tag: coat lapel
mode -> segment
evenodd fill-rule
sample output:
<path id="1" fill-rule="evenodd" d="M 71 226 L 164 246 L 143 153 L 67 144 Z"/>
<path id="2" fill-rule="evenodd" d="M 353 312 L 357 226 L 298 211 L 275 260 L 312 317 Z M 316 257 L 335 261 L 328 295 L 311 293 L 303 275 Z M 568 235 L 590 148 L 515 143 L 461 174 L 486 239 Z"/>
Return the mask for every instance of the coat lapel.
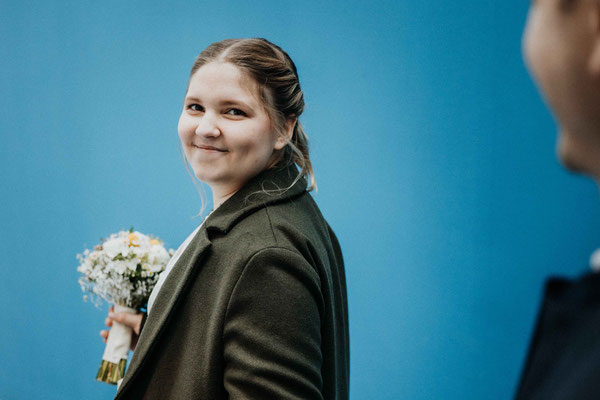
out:
<path id="1" fill-rule="evenodd" d="M 211 246 L 205 227 L 202 227 L 190 242 L 173 267 L 157 296 L 139 339 L 130 364 L 127 370 L 123 381 L 119 387 L 115 399 L 119 398 L 126 388 L 135 377 L 153 345 L 168 319 L 171 310 L 175 307 L 188 283 L 195 266 L 199 264 L 206 254 Z"/>
<path id="2" fill-rule="evenodd" d="M 265 170 L 251 180 L 242 188 L 215 210 L 206 221 L 206 227 L 208 232 L 216 231 L 225 234 L 239 221 L 249 214 L 265 205 L 280 202 L 305 193 L 307 184 L 304 178 L 298 176 L 298 169 L 293 165 L 278 167 Z"/>
<path id="3" fill-rule="evenodd" d="M 209 238 L 210 233 L 215 231 L 225 234 L 240 220 L 250 213 L 263 206 L 285 200 L 306 193 L 306 180 L 298 177 L 298 170 L 294 165 L 269 169 L 262 172 L 250 181 L 241 189 L 214 211 L 206 220 L 203 226 L 189 244 L 176 263 L 157 296 L 142 332 L 123 381 L 119 387 L 115 399 L 119 399 L 135 378 L 167 321 L 172 309 L 177 305 L 182 293 L 187 286 L 194 267 L 200 264 L 212 245 Z"/>

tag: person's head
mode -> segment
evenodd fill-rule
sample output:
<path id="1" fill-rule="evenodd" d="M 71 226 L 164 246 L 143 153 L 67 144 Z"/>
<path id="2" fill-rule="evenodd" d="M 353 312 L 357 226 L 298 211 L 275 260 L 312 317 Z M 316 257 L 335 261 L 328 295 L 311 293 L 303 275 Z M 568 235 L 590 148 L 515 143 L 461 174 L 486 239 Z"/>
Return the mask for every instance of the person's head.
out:
<path id="1" fill-rule="evenodd" d="M 311 189 L 315 186 L 311 163 L 309 158 L 307 138 L 298 119 L 304 109 L 304 101 L 295 65 L 287 54 L 277 46 L 264 39 L 228 39 L 209 45 L 197 58 L 192 68 L 178 128 L 180 140 L 186 157 L 197 178 L 223 194 L 231 194 L 240 188 L 245 182 L 265 169 L 286 164 L 296 163 L 301 169 L 299 177 L 310 175 Z"/>
<path id="2" fill-rule="evenodd" d="M 528 19 L 523 38 L 523 49 L 526 61 L 542 93 L 555 116 L 559 129 L 558 153 L 563 164 L 571 170 L 587 173 L 600 180 L 600 0 L 532 0 Z"/>

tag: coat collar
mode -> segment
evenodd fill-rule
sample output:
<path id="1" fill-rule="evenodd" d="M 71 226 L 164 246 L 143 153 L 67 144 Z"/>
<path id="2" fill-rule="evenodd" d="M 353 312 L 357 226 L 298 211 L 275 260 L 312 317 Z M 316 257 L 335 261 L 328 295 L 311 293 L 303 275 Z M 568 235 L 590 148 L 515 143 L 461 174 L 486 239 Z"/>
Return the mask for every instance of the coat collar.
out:
<path id="1" fill-rule="evenodd" d="M 250 213 L 267 204 L 273 204 L 296 196 L 303 193 L 306 189 L 306 181 L 303 176 L 298 179 L 298 169 L 293 165 L 288 166 L 278 167 L 265 170 L 252 179 L 241 189 L 229 198 L 208 217 L 206 221 L 206 228 L 209 232 L 216 231 L 225 234 L 240 220 Z"/>
<path id="2" fill-rule="evenodd" d="M 206 219 L 203 226 L 192 239 L 175 264 L 171 272 L 165 281 L 158 295 L 146 322 L 123 381 L 119 387 L 115 399 L 123 398 L 126 389 L 140 371 L 140 367 L 145 361 L 150 351 L 167 322 L 172 309 L 177 305 L 185 289 L 190 282 L 190 278 L 196 266 L 201 265 L 201 261 L 206 255 L 212 244 L 209 238 L 210 232 L 220 232 L 225 235 L 236 223 L 255 210 L 267 204 L 271 204 L 291 198 L 304 193 L 306 189 L 306 181 L 303 177 L 296 180 L 298 176 L 297 167 L 293 166 L 272 168 L 264 171 L 251 180 L 241 189 L 229 198 Z"/>

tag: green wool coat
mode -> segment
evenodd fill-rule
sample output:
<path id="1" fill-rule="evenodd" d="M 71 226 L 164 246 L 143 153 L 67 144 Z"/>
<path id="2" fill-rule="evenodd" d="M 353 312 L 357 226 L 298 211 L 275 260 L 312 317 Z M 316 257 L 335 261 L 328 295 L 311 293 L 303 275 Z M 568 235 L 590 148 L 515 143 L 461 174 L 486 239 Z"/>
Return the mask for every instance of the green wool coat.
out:
<path id="1" fill-rule="evenodd" d="M 349 388 L 349 342 L 347 300 L 344 265 L 339 243 L 306 188 L 304 178 L 293 184 L 298 169 L 293 166 L 267 170 L 255 177 L 211 214 L 174 266 L 159 293 L 139 338 L 131 363 L 114 399 L 347 399 Z M 290 187 L 288 191 L 266 194 L 264 190 Z"/>

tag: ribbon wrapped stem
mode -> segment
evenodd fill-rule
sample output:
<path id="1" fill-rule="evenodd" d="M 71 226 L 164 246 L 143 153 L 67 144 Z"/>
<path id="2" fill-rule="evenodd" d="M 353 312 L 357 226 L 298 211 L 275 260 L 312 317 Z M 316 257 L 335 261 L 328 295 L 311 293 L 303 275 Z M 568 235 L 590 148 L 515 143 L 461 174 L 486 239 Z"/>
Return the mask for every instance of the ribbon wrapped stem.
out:
<path id="1" fill-rule="evenodd" d="M 120 380 L 124 377 L 128 355 L 131 344 L 133 332 L 131 328 L 113 320 L 113 324 L 110 330 L 101 364 L 95 380 L 117 385 Z M 131 308 L 119 305 L 114 305 L 114 313 L 126 312 L 134 314 L 138 313 L 136 309 Z"/>

